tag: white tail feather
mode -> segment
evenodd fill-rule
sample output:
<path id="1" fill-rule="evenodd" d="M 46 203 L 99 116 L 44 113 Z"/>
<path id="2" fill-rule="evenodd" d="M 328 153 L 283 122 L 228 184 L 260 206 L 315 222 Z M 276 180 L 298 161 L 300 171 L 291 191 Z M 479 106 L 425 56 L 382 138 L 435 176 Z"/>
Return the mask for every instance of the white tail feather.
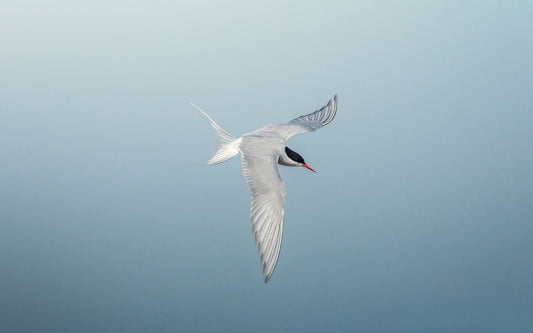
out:
<path id="1" fill-rule="evenodd" d="M 236 138 L 216 123 L 206 112 L 196 105 L 192 103 L 189 103 L 200 111 L 207 117 L 210 122 L 212 127 L 216 130 L 218 137 L 218 143 L 217 150 L 214 155 L 207 163 L 209 165 L 216 164 L 224 162 L 228 160 L 239 153 L 239 146 L 241 142 L 242 138 Z"/>

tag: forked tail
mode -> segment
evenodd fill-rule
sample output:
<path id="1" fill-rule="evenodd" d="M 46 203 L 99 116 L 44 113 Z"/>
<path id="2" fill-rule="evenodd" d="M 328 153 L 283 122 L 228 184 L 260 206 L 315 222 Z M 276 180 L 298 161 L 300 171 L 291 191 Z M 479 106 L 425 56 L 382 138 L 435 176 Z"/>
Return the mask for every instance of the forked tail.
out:
<path id="1" fill-rule="evenodd" d="M 236 138 L 229 133 L 220 126 L 204 111 L 199 107 L 192 103 L 190 104 L 200 111 L 207 117 L 210 122 L 212 126 L 216 131 L 218 136 L 218 143 L 217 150 L 214 155 L 206 164 L 209 165 L 221 163 L 226 161 L 239 153 L 239 146 L 242 138 Z"/>

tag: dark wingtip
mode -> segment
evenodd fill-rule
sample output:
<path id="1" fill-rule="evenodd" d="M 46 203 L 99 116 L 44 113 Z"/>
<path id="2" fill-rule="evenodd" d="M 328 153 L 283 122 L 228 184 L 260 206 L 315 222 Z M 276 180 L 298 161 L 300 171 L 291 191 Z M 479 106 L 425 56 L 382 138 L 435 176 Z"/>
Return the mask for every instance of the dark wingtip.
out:
<path id="1" fill-rule="evenodd" d="M 327 125 L 328 124 L 334 119 L 336 115 L 338 102 L 337 99 L 337 94 L 335 94 L 333 98 L 329 100 L 328 104 L 321 109 L 322 110 L 326 108 L 331 108 L 332 112 L 330 112 L 327 116 L 327 118 L 322 121 L 323 126 Z"/>

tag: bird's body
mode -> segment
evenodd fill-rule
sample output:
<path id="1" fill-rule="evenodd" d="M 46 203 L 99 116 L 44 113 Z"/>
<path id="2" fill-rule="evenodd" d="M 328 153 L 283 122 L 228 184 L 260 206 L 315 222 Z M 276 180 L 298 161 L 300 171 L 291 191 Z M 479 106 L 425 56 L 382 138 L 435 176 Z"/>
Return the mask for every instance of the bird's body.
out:
<path id="1" fill-rule="evenodd" d="M 242 172 L 251 192 L 251 213 L 252 230 L 258 247 L 266 283 L 270 278 L 275 268 L 280 252 L 284 219 L 286 190 L 277 168 L 278 164 L 286 166 L 302 166 L 314 171 L 308 166 L 300 155 L 286 146 L 287 140 L 294 135 L 315 130 L 324 126 L 333 120 L 337 109 L 337 95 L 328 104 L 313 113 L 299 117 L 285 124 L 267 125 L 257 130 L 243 135 L 239 138 L 235 138 L 221 127 L 206 113 L 195 105 L 209 120 L 217 132 L 219 138 L 217 151 L 207 165 L 221 163 L 240 153 L 241 157 Z"/>

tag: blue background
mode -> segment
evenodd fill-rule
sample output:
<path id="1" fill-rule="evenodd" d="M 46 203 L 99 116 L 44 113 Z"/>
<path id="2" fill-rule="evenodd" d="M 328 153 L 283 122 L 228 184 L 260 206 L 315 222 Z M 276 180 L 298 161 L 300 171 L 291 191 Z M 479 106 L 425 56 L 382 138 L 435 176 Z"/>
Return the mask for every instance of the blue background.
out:
<path id="1" fill-rule="evenodd" d="M 0 332 L 350 331 L 373 332 L 531 332 L 533 328 L 533 4 L 527 1 L 274 1 L 266 3 L 247 1 L 6 1 L 0 7 Z M 236 136 L 270 123 L 282 123 L 323 106 L 336 93 L 340 96 L 337 118 L 320 131 L 291 138 L 290 147 L 302 155 L 318 174 L 299 168 L 280 168 L 288 191 L 283 244 L 279 262 L 270 283 L 264 284 L 249 221 L 249 193 L 241 175 L 238 157 L 218 166 L 204 166 L 214 151 L 216 136 L 208 122 L 189 102 L 198 104 Z"/>

